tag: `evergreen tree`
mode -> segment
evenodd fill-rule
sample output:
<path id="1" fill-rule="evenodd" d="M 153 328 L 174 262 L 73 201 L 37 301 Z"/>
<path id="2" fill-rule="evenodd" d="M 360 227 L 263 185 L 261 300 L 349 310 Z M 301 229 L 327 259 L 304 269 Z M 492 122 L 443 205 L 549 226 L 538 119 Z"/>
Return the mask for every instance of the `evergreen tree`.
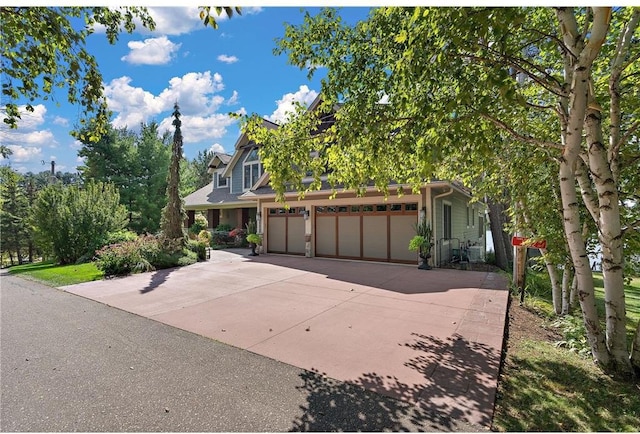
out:
<path id="1" fill-rule="evenodd" d="M 186 217 L 182 204 L 182 199 L 179 192 L 180 180 L 180 161 L 182 157 L 182 138 L 179 106 L 177 102 L 174 105 L 174 110 L 173 114 L 174 119 L 172 123 L 175 128 L 173 139 L 171 159 L 167 183 L 167 204 L 163 211 L 161 226 L 162 231 L 165 237 L 171 239 L 184 239 L 183 223 Z"/>
<path id="2" fill-rule="evenodd" d="M 50 185 L 40 192 L 34 204 L 32 212 L 32 219 L 38 243 L 43 249 L 52 254 L 55 259 L 62 264 L 73 263 L 83 258 L 91 257 L 97 248 L 101 247 L 109 232 L 124 228 L 126 224 L 126 208 L 119 203 L 119 195 L 117 189 L 111 184 L 89 181 L 84 186 L 56 184 Z"/>
<path id="3" fill-rule="evenodd" d="M 23 249 L 29 244 L 29 231 L 27 221 L 29 210 L 29 204 L 22 184 L 23 178 L 20 174 L 9 167 L 1 167 L 0 170 L 0 242 L 2 252 L 8 254 L 11 264 L 14 265 L 14 256 L 18 264 L 23 263 Z"/>

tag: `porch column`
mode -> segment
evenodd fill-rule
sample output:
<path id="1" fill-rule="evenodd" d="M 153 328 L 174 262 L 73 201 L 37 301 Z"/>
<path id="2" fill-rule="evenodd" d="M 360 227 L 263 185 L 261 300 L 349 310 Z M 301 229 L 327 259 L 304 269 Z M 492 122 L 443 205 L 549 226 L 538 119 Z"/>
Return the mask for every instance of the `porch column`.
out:
<path id="1" fill-rule="evenodd" d="M 312 231 L 313 207 L 310 205 L 305 205 L 305 213 L 304 217 L 305 221 L 305 257 L 311 258 L 313 250 L 312 249 L 312 241 L 313 237 Z"/>

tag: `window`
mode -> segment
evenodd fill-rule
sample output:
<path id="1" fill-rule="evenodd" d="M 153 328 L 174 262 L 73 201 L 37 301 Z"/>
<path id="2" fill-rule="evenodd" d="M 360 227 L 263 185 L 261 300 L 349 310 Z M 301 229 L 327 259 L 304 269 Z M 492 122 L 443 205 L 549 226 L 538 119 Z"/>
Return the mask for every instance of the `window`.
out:
<path id="1" fill-rule="evenodd" d="M 452 238 L 452 221 L 451 208 L 451 204 L 446 204 L 446 202 L 443 206 L 443 226 L 444 224 L 443 232 L 443 236 L 448 239 Z"/>
<path id="2" fill-rule="evenodd" d="M 478 238 L 482 238 L 485 234 L 484 233 L 484 217 L 479 216 L 478 219 Z"/>
<path id="3" fill-rule="evenodd" d="M 257 148 L 252 149 L 244 160 L 243 171 L 243 188 L 245 191 L 250 189 L 257 181 L 262 174 L 263 173 L 263 169 L 258 156 Z"/>
<path id="4" fill-rule="evenodd" d="M 466 222 L 467 228 L 470 227 L 470 213 L 471 211 L 469 206 L 467 203 L 466 214 Z"/>
<path id="5" fill-rule="evenodd" d="M 227 178 L 223 177 L 222 176 L 222 172 L 219 172 L 216 174 L 217 178 L 217 188 L 227 187 Z"/>

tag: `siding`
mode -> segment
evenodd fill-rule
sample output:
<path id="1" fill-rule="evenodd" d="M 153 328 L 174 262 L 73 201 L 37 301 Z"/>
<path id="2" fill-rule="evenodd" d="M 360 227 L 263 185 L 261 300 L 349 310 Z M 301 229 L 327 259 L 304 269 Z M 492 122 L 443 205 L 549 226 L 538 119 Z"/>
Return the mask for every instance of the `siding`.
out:
<path id="1" fill-rule="evenodd" d="M 239 194 L 243 193 L 243 164 L 246 157 L 248 153 L 248 149 L 243 149 L 241 154 L 232 171 L 232 178 L 231 193 L 235 193 Z"/>
<path id="2" fill-rule="evenodd" d="M 479 237 L 479 230 L 478 226 L 480 221 L 479 216 L 484 214 L 481 210 L 483 209 L 481 204 L 475 204 L 472 206 L 474 217 L 469 213 L 469 226 L 467 226 L 468 200 L 465 196 L 458 192 L 452 194 L 436 200 L 434 207 L 436 222 L 436 243 L 437 255 L 442 257 L 438 260 L 443 261 L 447 261 L 450 254 L 450 249 L 458 247 L 458 239 L 461 245 L 467 243 L 480 245 L 483 249 L 485 242 L 484 237 Z M 451 236 L 453 240 L 448 243 L 445 241 L 441 243 L 444 232 L 443 207 L 445 202 L 451 204 L 452 224 Z M 483 228 L 482 232 L 483 236 L 485 232 Z"/>

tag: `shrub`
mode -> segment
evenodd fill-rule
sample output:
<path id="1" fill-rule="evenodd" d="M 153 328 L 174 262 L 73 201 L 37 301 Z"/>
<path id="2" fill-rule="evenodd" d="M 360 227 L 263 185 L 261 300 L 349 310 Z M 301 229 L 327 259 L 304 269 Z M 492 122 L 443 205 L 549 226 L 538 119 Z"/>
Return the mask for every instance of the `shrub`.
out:
<path id="1" fill-rule="evenodd" d="M 206 250 L 208 246 L 208 242 L 201 240 L 189 240 L 187 243 L 186 248 L 191 251 L 197 253 L 197 260 L 206 260 Z"/>
<path id="2" fill-rule="evenodd" d="M 96 250 L 102 246 L 109 233 L 124 228 L 127 222 L 127 212 L 125 207 L 119 204 L 120 199 L 117 189 L 111 184 L 90 181 L 83 186 L 55 184 L 48 186 L 40 192 L 33 206 L 32 215 L 36 238 L 39 244 L 46 252 L 51 252 L 57 261 L 63 264 L 73 263 L 85 255 L 92 256 Z"/>
<path id="3" fill-rule="evenodd" d="M 202 230 L 206 230 L 208 226 L 208 222 L 205 216 L 199 213 L 195 215 L 194 222 L 189 228 L 188 230 L 189 234 L 198 235 Z"/>
<path id="4" fill-rule="evenodd" d="M 247 235 L 246 239 L 248 243 L 252 243 L 258 245 L 259 245 L 262 243 L 262 239 L 260 235 L 253 233 L 251 233 Z"/>
<path id="5" fill-rule="evenodd" d="M 136 240 L 105 246 L 96 253 L 96 266 L 104 272 L 106 276 L 121 275 L 194 264 L 198 259 L 199 254 L 187 248 L 182 248 L 179 241 L 162 238 L 151 235 L 139 236 Z M 206 245 L 201 242 L 195 241 L 198 249 Z M 206 249 L 204 254 L 206 259 Z"/>
<path id="6" fill-rule="evenodd" d="M 126 241 L 121 243 L 108 245 L 102 248 L 96 252 L 96 264 L 97 268 L 104 272 L 105 276 L 118 275 L 122 275 L 139 272 L 151 271 L 155 269 L 153 263 L 160 254 L 161 248 L 157 238 L 150 235 L 138 237 L 135 241 Z"/>
<path id="7" fill-rule="evenodd" d="M 200 241 L 204 242 L 208 245 L 210 244 L 212 237 L 212 235 L 210 231 L 208 230 L 202 230 L 198 235 L 197 239 Z"/>
<path id="8" fill-rule="evenodd" d="M 210 244 L 212 246 L 220 246 L 229 244 L 234 242 L 234 237 L 230 237 L 229 232 L 225 231 L 219 231 L 215 230 L 211 235 L 211 239 Z"/>
<path id="9" fill-rule="evenodd" d="M 215 231 L 219 231 L 230 232 L 233 228 L 231 225 L 227 224 L 219 224 L 215 229 Z"/>
<path id="10" fill-rule="evenodd" d="M 134 241 L 138 238 L 138 234 L 130 230 L 122 229 L 117 231 L 109 232 L 103 242 L 103 246 L 99 246 L 101 247 L 112 244 L 116 244 L 125 242 L 130 241 Z"/>

